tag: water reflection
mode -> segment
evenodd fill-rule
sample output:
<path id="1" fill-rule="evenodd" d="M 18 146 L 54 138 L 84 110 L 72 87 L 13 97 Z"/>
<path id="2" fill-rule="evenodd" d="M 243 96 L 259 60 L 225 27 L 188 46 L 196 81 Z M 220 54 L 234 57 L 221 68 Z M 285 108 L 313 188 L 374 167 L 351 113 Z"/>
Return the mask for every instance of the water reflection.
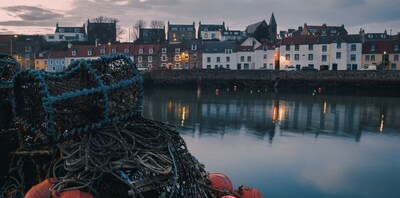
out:
<path id="1" fill-rule="evenodd" d="M 265 92 L 258 93 L 226 91 L 219 90 L 217 94 L 211 90 L 177 91 L 165 89 L 147 90 L 145 94 L 144 116 L 149 118 L 168 122 L 182 127 L 181 132 L 195 134 L 197 126 L 199 136 L 218 134 L 222 136 L 226 133 L 234 133 L 245 127 L 247 133 L 261 139 L 267 138 L 272 144 L 275 134 L 283 135 L 288 132 L 301 133 L 313 133 L 317 139 L 319 135 L 353 137 L 357 142 L 361 140 L 362 132 L 366 131 L 380 133 L 398 133 L 400 125 L 396 120 L 397 113 L 400 109 L 400 102 L 395 98 L 384 98 L 353 96 L 314 95 L 310 94 L 271 93 Z"/>

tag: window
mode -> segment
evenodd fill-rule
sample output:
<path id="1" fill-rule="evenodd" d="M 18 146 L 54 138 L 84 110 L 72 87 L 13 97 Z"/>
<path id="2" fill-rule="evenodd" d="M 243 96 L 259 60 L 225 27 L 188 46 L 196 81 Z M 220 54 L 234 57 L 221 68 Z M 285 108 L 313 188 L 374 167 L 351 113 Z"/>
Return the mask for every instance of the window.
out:
<path id="1" fill-rule="evenodd" d="M 197 50 L 197 44 L 192 44 L 191 49 L 192 50 Z"/>
<path id="2" fill-rule="evenodd" d="M 30 54 L 28 53 L 26 54 L 25 55 L 25 60 L 30 60 Z"/>
<path id="3" fill-rule="evenodd" d="M 53 40 L 54 39 L 54 35 L 49 35 L 48 38 L 49 40 Z"/>
<path id="4" fill-rule="evenodd" d="M 112 53 L 116 53 L 116 49 L 112 49 L 112 51 L 111 49 Z"/>
<path id="5" fill-rule="evenodd" d="M 211 57 L 207 57 L 207 63 L 210 63 L 211 61 Z"/>
<path id="6" fill-rule="evenodd" d="M 175 53 L 180 53 L 180 48 L 175 48 Z"/>
<path id="7" fill-rule="evenodd" d="M 341 43 L 338 42 L 337 45 L 337 49 L 341 49 Z"/>
<path id="8" fill-rule="evenodd" d="M 74 31 L 76 32 L 74 33 L 79 33 L 81 31 L 77 28 L 76 27 Z"/>
<path id="9" fill-rule="evenodd" d="M 47 60 L 44 60 L 44 64 L 47 65 Z"/>
<path id="10" fill-rule="evenodd" d="M 211 65 L 207 65 L 207 69 L 211 69 Z"/>
<path id="11" fill-rule="evenodd" d="M 214 69 L 217 69 L 218 67 L 218 65 L 214 65 Z"/>
<path id="12" fill-rule="evenodd" d="M 72 52 L 72 56 L 76 56 L 76 50 L 73 50 Z"/>
<path id="13" fill-rule="evenodd" d="M 100 48 L 100 53 L 103 54 L 105 53 L 105 49 L 103 47 L 101 50 Z"/>
<path id="14" fill-rule="evenodd" d="M 341 52 L 336 52 L 336 59 L 341 59 Z"/>
<path id="15" fill-rule="evenodd" d="M 309 44 L 308 46 L 308 50 L 312 51 L 313 49 L 313 44 Z"/>
<path id="16" fill-rule="evenodd" d="M 371 61 L 375 61 L 375 55 L 371 55 Z"/>
<path id="17" fill-rule="evenodd" d="M 241 56 L 240 59 L 241 62 L 244 62 L 244 56 Z"/>
<path id="18" fill-rule="evenodd" d="M 322 45 L 322 52 L 326 52 L 327 50 L 327 45 Z"/>
<path id="19" fill-rule="evenodd" d="M 299 45 L 297 43 L 295 46 L 295 51 L 299 51 Z"/>
<path id="20" fill-rule="evenodd" d="M 57 65 L 59 65 L 59 60 L 56 60 L 55 63 Z"/>
<path id="21" fill-rule="evenodd" d="M 285 57 L 286 60 L 290 60 L 290 54 L 286 54 Z"/>
<path id="22" fill-rule="evenodd" d="M 39 65 L 39 61 L 37 59 L 36 61 L 36 65 Z"/>
<path id="23" fill-rule="evenodd" d="M 375 44 L 371 44 L 370 49 L 370 51 L 375 51 L 376 47 L 376 45 Z"/>
<path id="24" fill-rule="evenodd" d="M 138 56 L 138 62 L 142 62 L 142 56 Z"/>
<path id="25" fill-rule="evenodd" d="M 61 60 L 61 65 L 65 65 L 65 61 L 63 60 Z M 46 62 L 46 64 L 47 64 L 47 63 Z"/>
<path id="26" fill-rule="evenodd" d="M 125 48 L 124 51 L 124 53 L 129 53 L 129 48 Z"/>
<path id="27" fill-rule="evenodd" d="M 50 60 L 50 65 L 53 65 L 53 60 Z"/>
<path id="28" fill-rule="evenodd" d="M 357 45 L 353 44 L 351 46 L 351 51 L 356 51 L 356 46 Z"/>
<path id="29" fill-rule="evenodd" d="M 365 61 L 370 61 L 370 55 L 366 55 L 365 57 Z"/>
<path id="30" fill-rule="evenodd" d="M 247 69 L 248 71 L 249 67 L 249 65 L 250 64 L 246 63 L 243 65 L 244 69 Z"/>
<path id="31" fill-rule="evenodd" d="M 167 51 L 167 49 L 166 48 L 162 48 L 162 53 L 166 53 Z"/>
<path id="32" fill-rule="evenodd" d="M 286 45 L 286 51 L 290 51 L 290 45 Z"/>
<path id="33" fill-rule="evenodd" d="M 263 57 L 264 60 L 268 59 L 267 58 L 267 54 L 264 54 Z"/>
<path id="34" fill-rule="evenodd" d="M 65 29 L 61 28 L 60 27 L 59 32 L 64 32 L 64 30 Z"/>
<path id="35" fill-rule="evenodd" d="M 64 35 L 59 35 L 59 40 L 63 40 L 64 39 Z"/>
<path id="36" fill-rule="evenodd" d="M 25 46 L 25 52 L 31 52 L 32 51 L 32 47 L 30 46 Z"/>
<path id="37" fill-rule="evenodd" d="M 308 60 L 313 60 L 313 54 L 308 54 Z"/>
<path id="38" fill-rule="evenodd" d="M 92 51 L 90 50 L 89 49 L 87 53 L 89 57 L 90 56 L 92 55 Z"/>
<path id="39" fill-rule="evenodd" d="M 152 62 L 152 56 L 148 56 L 148 62 Z"/>
<path id="40" fill-rule="evenodd" d="M 226 57 L 226 62 L 230 63 L 228 62 L 230 62 L 230 57 Z"/>
<path id="41" fill-rule="evenodd" d="M 251 56 L 248 56 L 247 58 L 247 62 L 251 62 Z"/>
<path id="42" fill-rule="evenodd" d="M 217 57 L 216 60 L 217 63 L 221 62 L 220 61 L 220 57 Z"/>
<path id="43" fill-rule="evenodd" d="M 355 54 L 351 54 L 350 59 L 350 61 L 356 61 L 356 55 Z"/>
<path id="44" fill-rule="evenodd" d="M 395 44 L 394 47 L 394 51 L 399 51 L 399 44 Z"/>
<path id="45" fill-rule="evenodd" d="M 228 68 L 229 70 L 230 66 L 229 63 L 228 65 L 227 63 L 226 68 Z"/>
<path id="46" fill-rule="evenodd" d="M 175 61 L 179 61 L 180 60 L 180 56 L 179 55 L 175 55 L 174 59 Z"/>
<path id="47" fill-rule="evenodd" d="M 397 55 L 394 55 L 394 60 L 395 62 L 399 61 L 399 55 L 395 54 Z"/>
<path id="48" fill-rule="evenodd" d="M 394 70 L 396 70 L 396 64 L 394 63 L 391 64 L 391 69 Z"/>
<path id="49" fill-rule="evenodd" d="M 151 47 L 149 50 L 149 54 L 153 54 L 153 49 Z"/>
<path id="50" fill-rule="evenodd" d="M 52 71 L 56 71 L 56 67 L 53 66 L 52 69 Z"/>
<path id="51" fill-rule="evenodd" d="M 139 49 L 139 54 L 143 54 L 143 49 Z"/>
<path id="52" fill-rule="evenodd" d="M 232 49 L 225 49 L 225 53 L 227 54 L 231 54 L 232 53 Z"/>
<path id="53" fill-rule="evenodd" d="M 321 60 L 322 58 L 322 62 L 326 62 L 327 60 L 327 55 L 322 55 Z"/>
<path id="54" fill-rule="evenodd" d="M 299 60 L 299 54 L 295 54 L 294 59 L 295 60 Z"/>

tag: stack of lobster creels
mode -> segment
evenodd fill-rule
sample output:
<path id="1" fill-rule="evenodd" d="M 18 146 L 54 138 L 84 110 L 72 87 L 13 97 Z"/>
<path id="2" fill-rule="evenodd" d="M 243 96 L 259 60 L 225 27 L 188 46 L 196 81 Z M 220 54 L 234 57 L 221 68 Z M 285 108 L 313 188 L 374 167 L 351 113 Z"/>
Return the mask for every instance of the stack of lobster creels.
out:
<path id="1" fill-rule="evenodd" d="M 172 126 L 141 117 L 143 94 L 142 78 L 130 58 L 122 54 L 114 54 L 110 56 L 103 56 L 94 60 L 79 60 L 72 63 L 65 71 L 53 73 L 39 70 L 19 70 L 19 65 L 10 55 L 0 54 L 1 89 L 12 102 L 13 127 L 18 136 L 19 144 L 12 156 L 10 164 L 10 177 L 6 179 L 0 190 L 0 196 L 19 197 L 124 197 L 219 197 L 235 194 L 230 190 L 220 188 L 211 181 L 212 177 L 205 172 L 204 167 L 189 153 L 184 141 Z"/>

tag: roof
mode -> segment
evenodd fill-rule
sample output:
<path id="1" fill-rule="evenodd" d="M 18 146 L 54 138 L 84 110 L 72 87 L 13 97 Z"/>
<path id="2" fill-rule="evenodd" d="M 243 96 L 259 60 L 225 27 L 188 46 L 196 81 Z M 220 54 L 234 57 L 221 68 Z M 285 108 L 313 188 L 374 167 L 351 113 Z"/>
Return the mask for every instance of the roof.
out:
<path id="1" fill-rule="evenodd" d="M 274 13 L 272 13 L 269 24 L 270 26 L 274 26 L 277 25 L 274 15 Z"/>
<path id="2" fill-rule="evenodd" d="M 238 46 L 237 49 L 238 52 L 253 52 L 254 50 L 253 51 L 253 46 Z"/>
<path id="3" fill-rule="evenodd" d="M 260 25 L 264 24 L 268 25 L 265 20 L 258 22 L 247 26 L 246 28 L 246 32 L 251 34 L 255 32 Z"/>
<path id="4" fill-rule="evenodd" d="M 4 43 L 5 42 L 11 42 L 11 41 L 13 37 L 13 35 L 0 35 L 0 42 Z"/>
<path id="5" fill-rule="evenodd" d="M 317 42 L 317 37 L 316 37 L 312 35 L 298 35 L 300 36 L 295 36 L 282 38 L 282 40 L 281 44 L 283 45 L 300 44 L 316 44 Z"/>
<path id="6" fill-rule="evenodd" d="M 265 50 L 263 49 L 271 50 L 275 50 L 275 45 L 270 43 L 262 43 L 261 46 L 260 46 L 254 50 Z"/>
<path id="7" fill-rule="evenodd" d="M 205 42 L 203 43 L 204 49 L 204 53 L 225 53 L 225 49 L 232 49 L 233 52 L 236 52 L 237 50 L 237 46 L 235 41 L 208 41 L 210 42 Z"/>
<path id="8" fill-rule="evenodd" d="M 225 26 L 224 24 L 220 25 L 210 24 L 200 24 L 199 27 L 199 31 L 218 31 L 225 30 Z"/>
<path id="9" fill-rule="evenodd" d="M 158 45 L 152 44 L 137 44 L 139 45 L 135 45 L 134 48 L 133 54 L 136 55 L 156 55 L 158 52 Z M 149 49 L 153 49 L 153 53 L 151 54 L 149 53 Z M 139 53 L 140 50 L 142 50 L 142 53 Z"/>
<path id="10" fill-rule="evenodd" d="M 381 54 L 385 52 L 388 53 L 400 53 L 399 49 L 400 47 L 400 42 L 398 41 L 384 40 L 386 41 L 366 41 L 363 45 L 362 53 L 365 54 Z M 370 47 L 373 45 L 375 45 L 375 50 L 370 50 L 372 49 L 374 49 Z M 395 45 L 397 45 L 398 50 L 396 52 L 395 49 Z"/>
<path id="11" fill-rule="evenodd" d="M 54 51 L 50 52 L 48 57 L 49 59 L 52 58 L 57 59 L 61 58 L 65 58 L 67 55 L 67 51 Z"/>

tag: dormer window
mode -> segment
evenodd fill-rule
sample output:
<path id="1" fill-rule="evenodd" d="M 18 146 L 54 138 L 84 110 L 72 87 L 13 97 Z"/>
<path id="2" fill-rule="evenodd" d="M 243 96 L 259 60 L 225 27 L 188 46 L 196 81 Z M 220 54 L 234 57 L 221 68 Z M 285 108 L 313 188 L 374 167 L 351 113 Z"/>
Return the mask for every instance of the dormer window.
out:
<path id="1" fill-rule="evenodd" d="M 74 31 L 76 32 L 74 33 L 79 33 L 81 31 L 77 28 L 76 27 Z"/>
<path id="2" fill-rule="evenodd" d="M 72 56 L 76 56 L 76 50 L 73 50 L 72 52 Z"/>
<path id="3" fill-rule="evenodd" d="M 193 50 L 197 50 L 197 45 L 196 44 L 192 44 L 191 49 Z"/>
<path id="4" fill-rule="evenodd" d="M 180 53 L 180 48 L 175 48 L 175 53 Z"/>
<path id="5" fill-rule="evenodd" d="M 60 27 L 59 32 L 65 32 L 65 31 L 62 27 L 61 29 Z"/>
<path id="6" fill-rule="evenodd" d="M 162 48 L 162 53 L 166 53 L 167 51 L 167 49 L 166 48 Z"/>
<path id="7" fill-rule="evenodd" d="M 116 49 L 112 49 L 112 53 L 116 53 Z"/>
<path id="8" fill-rule="evenodd" d="M 151 47 L 149 50 L 149 54 L 153 54 L 153 49 Z"/>
<path id="9" fill-rule="evenodd" d="M 376 49 L 376 45 L 375 44 L 371 44 L 370 49 L 370 51 L 375 51 Z"/>
<path id="10" fill-rule="evenodd" d="M 143 49 L 139 49 L 139 54 L 143 54 Z"/>
<path id="11" fill-rule="evenodd" d="M 129 53 L 129 48 L 125 48 L 124 51 L 125 53 Z"/>
<path id="12" fill-rule="evenodd" d="M 394 51 L 399 51 L 399 44 L 395 44 L 394 47 Z"/>
<path id="13" fill-rule="evenodd" d="M 88 50 L 88 54 L 87 52 L 88 56 L 90 56 L 92 55 L 92 50 Z"/>
<path id="14" fill-rule="evenodd" d="M 103 49 L 100 49 L 100 53 L 103 54 L 105 54 L 105 48 L 101 48 Z"/>

